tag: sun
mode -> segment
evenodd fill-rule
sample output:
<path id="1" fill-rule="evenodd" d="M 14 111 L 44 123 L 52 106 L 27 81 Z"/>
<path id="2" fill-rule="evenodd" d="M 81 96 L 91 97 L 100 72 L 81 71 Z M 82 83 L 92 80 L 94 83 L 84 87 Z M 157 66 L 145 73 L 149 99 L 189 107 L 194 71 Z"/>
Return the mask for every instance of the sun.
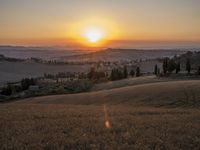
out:
<path id="1" fill-rule="evenodd" d="M 85 35 L 84 35 L 88 42 L 92 43 L 96 43 L 102 40 L 105 34 L 102 30 L 98 28 L 92 27 L 93 28 L 89 28 L 85 31 Z"/>

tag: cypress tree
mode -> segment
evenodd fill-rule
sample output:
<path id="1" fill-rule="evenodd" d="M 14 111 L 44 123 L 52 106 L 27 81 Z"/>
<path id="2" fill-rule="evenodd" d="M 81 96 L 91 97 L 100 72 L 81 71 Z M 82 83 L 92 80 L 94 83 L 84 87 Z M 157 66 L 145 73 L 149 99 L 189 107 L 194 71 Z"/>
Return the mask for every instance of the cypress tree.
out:
<path id="1" fill-rule="evenodd" d="M 139 77 L 140 75 L 140 67 L 137 67 L 136 70 L 136 77 Z"/>
<path id="2" fill-rule="evenodd" d="M 188 71 L 188 75 L 191 71 L 191 68 L 190 59 L 188 58 L 186 62 L 186 71 Z"/>
<path id="3" fill-rule="evenodd" d="M 157 75 L 158 73 L 158 67 L 156 63 L 154 70 L 154 74 Z"/>
<path id="4" fill-rule="evenodd" d="M 128 77 L 128 73 L 127 68 L 128 67 L 124 66 L 124 78 L 127 78 Z"/>
<path id="5" fill-rule="evenodd" d="M 198 67 L 198 75 L 200 75 L 200 67 Z"/>
<path id="6" fill-rule="evenodd" d="M 176 65 L 176 73 L 177 75 L 180 71 L 180 67 L 181 69 L 180 64 L 180 60 Z"/>
<path id="7" fill-rule="evenodd" d="M 168 58 L 165 58 L 163 61 L 163 70 L 164 74 L 166 74 L 168 70 Z"/>
<path id="8" fill-rule="evenodd" d="M 176 64 L 174 60 L 172 59 L 171 58 L 168 62 L 168 65 L 167 70 L 170 74 L 171 73 L 176 69 Z"/>

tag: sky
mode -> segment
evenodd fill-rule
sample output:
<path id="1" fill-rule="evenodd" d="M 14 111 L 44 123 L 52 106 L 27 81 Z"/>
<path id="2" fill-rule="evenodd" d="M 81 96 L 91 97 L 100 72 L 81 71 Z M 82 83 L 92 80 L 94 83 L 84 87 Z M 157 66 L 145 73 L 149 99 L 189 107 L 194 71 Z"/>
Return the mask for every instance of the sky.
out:
<path id="1" fill-rule="evenodd" d="M 101 46 L 107 46 L 130 45 L 158 43 L 173 44 L 177 45 L 181 43 L 189 44 L 200 45 L 200 0 L 0 0 L 0 44 L 3 45 L 56 45 L 68 45 L 73 46 L 79 44 L 87 43 L 83 33 L 92 28 L 97 28 L 105 34 L 103 38 L 105 40 L 101 44 Z"/>

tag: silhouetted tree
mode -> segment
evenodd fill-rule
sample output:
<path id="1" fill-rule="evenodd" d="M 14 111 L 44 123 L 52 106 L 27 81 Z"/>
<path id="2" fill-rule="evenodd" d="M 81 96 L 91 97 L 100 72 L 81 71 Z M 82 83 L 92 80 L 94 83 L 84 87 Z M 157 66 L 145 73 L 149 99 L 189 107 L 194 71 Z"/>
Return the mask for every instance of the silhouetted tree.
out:
<path id="1" fill-rule="evenodd" d="M 123 70 L 124 76 L 124 78 L 127 78 L 128 77 L 128 73 L 127 68 L 125 65 Z"/>
<path id="2" fill-rule="evenodd" d="M 112 81 L 119 80 L 123 79 L 124 77 L 123 71 L 122 73 L 119 69 L 112 69 L 111 73 L 111 77 L 110 77 Z"/>
<path id="3" fill-rule="evenodd" d="M 189 74 L 191 71 L 191 67 L 190 60 L 191 59 L 187 58 L 186 65 L 186 72 L 187 70 Z"/>
<path id="4" fill-rule="evenodd" d="M 178 74 L 179 73 L 181 68 L 180 61 L 178 61 L 178 63 L 176 65 L 176 74 Z"/>
<path id="5" fill-rule="evenodd" d="M 21 80 L 21 84 L 22 90 L 27 90 L 28 89 L 30 85 L 35 85 L 36 84 L 36 80 L 32 78 L 30 79 L 26 78 Z"/>
<path id="6" fill-rule="evenodd" d="M 95 69 L 96 68 L 92 67 L 89 72 L 87 76 L 89 79 L 93 79 L 95 73 Z"/>
<path id="7" fill-rule="evenodd" d="M 170 59 L 168 62 L 167 70 L 170 74 L 171 73 L 176 69 L 176 64 L 174 60 L 175 59 Z"/>
<path id="8" fill-rule="evenodd" d="M 113 69 L 112 69 L 110 78 L 112 81 L 116 80 L 115 74 L 115 70 Z"/>
<path id="9" fill-rule="evenodd" d="M 7 87 L 4 87 L 1 92 L 2 95 L 4 95 L 8 96 L 12 94 L 12 89 L 11 85 L 7 85 Z"/>
<path id="10" fill-rule="evenodd" d="M 137 67 L 136 70 L 136 77 L 139 77 L 141 75 L 140 72 L 140 67 Z"/>
<path id="11" fill-rule="evenodd" d="M 131 69 L 130 74 L 132 77 L 135 76 L 135 72 L 136 71 L 132 70 Z"/>
<path id="12" fill-rule="evenodd" d="M 199 76 L 200 74 L 200 67 L 198 67 L 198 71 L 197 72 Z"/>
<path id="13" fill-rule="evenodd" d="M 154 74 L 157 75 L 158 73 L 158 68 L 157 63 L 154 68 Z"/>
<path id="14" fill-rule="evenodd" d="M 168 62 L 169 58 L 165 58 L 163 61 L 163 73 L 166 74 L 168 70 Z"/>

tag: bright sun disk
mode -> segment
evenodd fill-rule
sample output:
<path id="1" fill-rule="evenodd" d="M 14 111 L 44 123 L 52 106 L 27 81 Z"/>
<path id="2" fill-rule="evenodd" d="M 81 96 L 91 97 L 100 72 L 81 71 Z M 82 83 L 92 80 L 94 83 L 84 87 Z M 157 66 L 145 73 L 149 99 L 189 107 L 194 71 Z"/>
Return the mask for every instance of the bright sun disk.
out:
<path id="1" fill-rule="evenodd" d="M 95 43 L 101 40 L 102 39 L 104 35 L 103 31 L 99 30 L 101 29 L 93 28 L 88 29 L 85 33 L 85 36 L 89 42 L 94 43 Z"/>

